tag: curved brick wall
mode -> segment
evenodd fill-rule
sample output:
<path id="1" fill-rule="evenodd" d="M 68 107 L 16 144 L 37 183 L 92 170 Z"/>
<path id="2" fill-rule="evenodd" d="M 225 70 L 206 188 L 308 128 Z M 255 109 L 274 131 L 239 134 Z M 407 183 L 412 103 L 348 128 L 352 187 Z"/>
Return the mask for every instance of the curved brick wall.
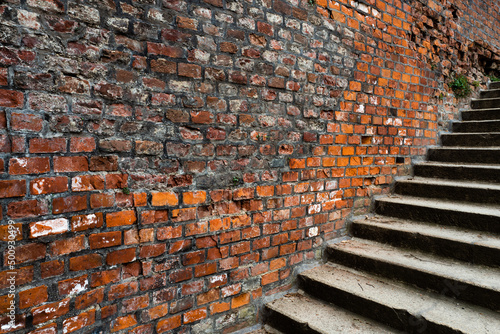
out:
<path id="1" fill-rule="evenodd" d="M 0 273 L 0 333 L 158 333 L 167 332 L 196 333 L 229 332 L 255 324 L 264 298 L 291 287 L 296 266 L 320 259 L 324 242 L 345 234 L 344 222 L 349 215 L 366 212 L 372 195 L 385 193 L 396 174 L 408 172 L 412 159 L 424 156 L 427 145 L 436 144 L 439 128 L 457 116 L 455 102 L 448 94 L 443 101 L 438 100 L 452 71 L 465 71 L 471 79 L 485 82 L 484 73 L 498 65 L 499 9 L 498 1 L 345 1 L 253 0 L 223 1 L 137 0 L 125 1 L 5 0 L 0 6 L 0 233 L 3 269 Z M 15 320 L 9 318 L 11 300 L 15 306 Z"/>

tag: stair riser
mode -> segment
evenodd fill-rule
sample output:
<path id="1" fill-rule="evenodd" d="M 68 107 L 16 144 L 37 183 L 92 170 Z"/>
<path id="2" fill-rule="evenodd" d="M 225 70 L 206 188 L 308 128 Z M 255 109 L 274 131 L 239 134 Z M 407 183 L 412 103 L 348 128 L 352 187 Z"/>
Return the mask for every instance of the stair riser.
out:
<path id="1" fill-rule="evenodd" d="M 487 110 L 482 110 L 466 111 L 462 112 L 462 120 L 466 121 L 481 120 L 500 120 L 500 109 L 485 109 Z"/>
<path id="2" fill-rule="evenodd" d="M 440 238 L 390 229 L 384 229 L 353 222 L 350 229 L 353 236 L 388 244 L 397 247 L 409 248 L 459 260 L 475 264 L 482 264 L 490 266 L 500 266 L 500 249 L 492 248 Z"/>
<path id="3" fill-rule="evenodd" d="M 318 331 L 311 328 L 305 324 L 299 322 L 287 316 L 267 307 L 266 306 L 264 318 L 265 317 L 264 322 L 269 325 L 278 330 L 284 333 L 310 334 L 323 334 Z"/>
<path id="4" fill-rule="evenodd" d="M 418 315 L 413 315 L 404 310 L 392 308 L 388 306 L 350 293 L 322 283 L 305 276 L 299 276 L 301 288 L 315 297 L 337 305 L 343 308 L 392 327 L 398 330 L 413 334 L 422 333 L 427 333 L 431 334 L 439 333 L 446 334 L 451 333 L 456 334 L 457 331 L 446 326 L 434 323 L 418 317 Z"/>
<path id="5" fill-rule="evenodd" d="M 457 201 L 464 201 L 477 203 L 494 204 L 500 204 L 500 191 L 491 189 L 477 188 L 469 188 L 457 186 L 451 186 L 435 184 L 416 183 L 398 182 L 395 185 L 394 192 L 398 194 L 419 197 L 454 200 Z"/>
<path id="6" fill-rule="evenodd" d="M 490 121 L 492 122 L 486 121 L 488 122 L 469 123 L 465 122 L 461 122 L 453 123 L 452 127 L 452 131 L 458 133 L 484 132 L 500 132 L 500 121 Z"/>
<path id="7" fill-rule="evenodd" d="M 489 86 L 489 89 L 500 89 L 500 82 L 491 82 Z"/>
<path id="8" fill-rule="evenodd" d="M 453 146 L 476 147 L 485 147 L 500 146 L 500 134 L 490 134 L 486 133 L 484 134 L 454 134 L 456 135 L 445 134 L 441 136 L 441 142 L 443 146 Z"/>
<path id="9" fill-rule="evenodd" d="M 399 265 L 364 257 L 357 254 L 346 252 L 339 248 L 332 247 L 327 249 L 328 257 L 330 261 L 391 279 L 399 280 L 423 289 L 427 289 L 433 291 L 442 295 L 458 299 L 495 310 L 500 310 L 500 292 L 476 286 L 466 283 L 444 278 L 431 273 L 423 272 L 413 268 L 404 267 Z"/>
<path id="10" fill-rule="evenodd" d="M 442 225 L 446 225 L 467 228 L 474 230 L 483 231 L 500 234 L 500 225 L 498 222 L 498 217 L 474 213 L 458 212 L 450 210 L 423 207 L 404 204 L 375 201 L 375 212 L 382 215 L 399 218 L 427 222 Z"/>
<path id="11" fill-rule="evenodd" d="M 428 160 L 432 161 L 449 162 L 475 163 L 492 164 L 500 164 L 500 150 L 496 151 L 476 150 L 466 150 L 468 151 L 448 149 L 428 149 Z"/>
<path id="12" fill-rule="evenodd" d="M 500 98 L 495 98 L 497 99 L 484 99 L 472 100 L 471 103 L 471 108 L 474 109 L 482 109 L 499 108 L 500 106 Z"/>
<path id="13" fill-rule="evenodd" d="M 484 99 L 489 98 L 500 98 L 500 90 L 494 89 L 493 90 L 489 90 L 483 91 L 480 92 L 480 98 Z"/>
<path id="14" fill-rule="evenodd" d="M 500 170 L 483 168 L 455 167 L 448 167 L 425 165 L 414 165 L 414 176 L 441 178 L 455 180 L 465 180 L 487 182 L 492 182 L 496 183 L 500 182 Z"/>

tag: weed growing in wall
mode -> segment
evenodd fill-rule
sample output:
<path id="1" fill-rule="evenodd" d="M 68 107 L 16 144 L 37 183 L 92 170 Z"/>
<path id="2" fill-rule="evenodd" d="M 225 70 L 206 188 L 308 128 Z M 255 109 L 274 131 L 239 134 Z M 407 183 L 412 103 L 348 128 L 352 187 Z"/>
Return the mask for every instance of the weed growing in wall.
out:
<path id="1" fill-rule="evenodd" d="M 466 77 L 464 75 L 458 74 L 460 75 L 456 75 L 450 83 L 450 87 L 454 93 L 455 97 L 460 98 L 465 98 L 470 96 L 472 92 L 471 86 L 468 81 Z"/>

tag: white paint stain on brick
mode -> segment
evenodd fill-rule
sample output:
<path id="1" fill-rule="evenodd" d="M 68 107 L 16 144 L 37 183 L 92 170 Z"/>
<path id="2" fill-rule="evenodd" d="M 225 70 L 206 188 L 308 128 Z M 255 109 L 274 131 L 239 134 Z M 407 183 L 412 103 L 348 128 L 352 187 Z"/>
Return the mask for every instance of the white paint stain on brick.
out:
<path id="1" fill-rule="evenodd" d="M 321 212 L 321 204 L 313 204 L 315 205 L 310 205 L 308 209 L 308 213 L 311 214 L 313 214 Z"/>
<path id="2" fill-rule="evenodd" d="M 35 238 L 50 235 L 63 233 L 68 231 L 69 223 L 68 219 L 64 218 L 57 218 L 59 219 L 46 220 L 44 221 L 34 222 L 30 224 L 30 234 L 31 238 Z"/>
<path id="3" fill-rule="evenodd" d="M 77 176 L 72 179 L 72 190 L 74 191 L 78 191 L 87 190 L 89 189 L 85 189 L 84 184 L 83 186 L 82 180 L 80 176 Z"/>
<path id="4" fill-rule="evenodd" d="M 318 235 L 319 231 L 318 227 L 313 227 L 309 228 L 307 233 L 308 237 L 314 237 Z"/>
<path id="5" fill-rule="evenodd" d="M 33 195 L 43 194 L 43 188 L 45 181 L 45 179 L 37 179 L 33 184 Z"/>
<path id="6" fill-rule="evenodd" d="M 73 229 L 77 229 L 83 226 L 92 226 L 97 224 L 98 222 L 98 217 L 94 214 L 90 214 L 88 215 L 83 217 L 79 217 L 79 218 L 73 221 Z"/>

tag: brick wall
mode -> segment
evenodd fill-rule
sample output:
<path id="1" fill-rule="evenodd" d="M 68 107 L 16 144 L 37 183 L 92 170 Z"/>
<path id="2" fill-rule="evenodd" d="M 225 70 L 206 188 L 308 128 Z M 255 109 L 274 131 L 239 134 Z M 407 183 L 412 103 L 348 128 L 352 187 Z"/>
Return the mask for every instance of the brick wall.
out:
<path id="1" fill-rule="evenodd" d="M 457 103 L 448 93 L 446 82 L 454 71 L 464 71 L 471 79 L 486 83 L 484 74 L 498 65 L 499 7 L 497 1 L 411 1 L 253 0 L 223 1 L 139 0 L 125 1 L 5 0 L 0 6 L 0 233 L 3 269 L 0 273 L 0 333 L 156 333 L 171 332 L 192 333 L 229 332 L 257 323 L 264 298 L 292 287 L 294 272 L 301 264 L 319 260 L 324 242 L 345 234 L 346 217 L 368 211 L 371 196 L 386 193 L 395 175 L 407 173 L 413 159 L 422 158 L 428 145 L 436 144 L 438 131 L 457 115 Z M 15 303 L 15 318 L 11 323 L 9 305 Z M 10 291 L 12 271 L 15 275 L 15 291 Z"/>

